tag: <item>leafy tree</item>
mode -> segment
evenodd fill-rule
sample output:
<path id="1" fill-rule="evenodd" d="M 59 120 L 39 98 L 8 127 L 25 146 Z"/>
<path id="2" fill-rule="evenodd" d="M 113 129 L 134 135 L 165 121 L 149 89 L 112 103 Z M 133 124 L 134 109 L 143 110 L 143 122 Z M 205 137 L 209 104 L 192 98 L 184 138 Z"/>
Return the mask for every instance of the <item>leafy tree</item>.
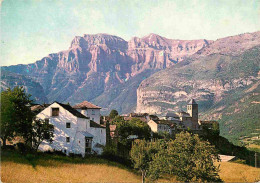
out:
<path id="1" fill-rule="evenodd" d="M 214 147 L 209 142 L 201 140 L 198 135 L 193 135 L 187 132 L 182 132 L 176 135 L 176 140 L 169 141 L 167 149 L 167 155 L 166 159 L 168 164 L 165 172 L 176 175 L 178 180 L 188 182 L 190 181 L 195 182 L 203 182 L 207 181 L 212 182 L 220 182 L 221 180 L 218 174 L 218 168 L 214 166 L 214 160 L 218 160 L 218 155 Z"/>
<path id="2" fill-rule="evenodd" d="M 54 135 L 53 136 L 54 130 L 54 126 L 48 122 L 43 121 L 45 120 L 39 119 L 35 119 L 32 124 L 31 134 L 32 144 L 32 148 L 36 151 L 37 151 L 40 144 L 45 140 L 50 142 L 51 143 L 52 143 Z"/>
<path id="3" fill-rule="evenodd" d="M 114 125 L 125 122 L 124 118 L 123 117 L 118 115 L 117 117 L 116 115 L 116 117 L 112 119 L 111 124 Z"/>
<path id="4" fill-rule="evenodd" d="M 127 123 L 129 123 L 132 129 L 131 130 L 131 135 L 137 135 L 139 139 L 140 138 L 149 139 L 151 136 L 151 130 L 148 124 L 144 122 L 137 118 L 133 118 Z"/>
<path id="5" fill-rule="evenodd" d="M 109 118 L 112 119 L 114 119 L 117 115 L 118 117 L 118 111 L 114 109 L 112 110 L 111 111 L 109 115 Z"/>
<path id="6" fill-rule="evenodd" d="M 149 139 L 151 135 L 151 131 L 149 126 L 138 118 L 134 118 L 129 121 L 125 121 L 122 116 L 116 116 L 112 122 L 112 123 L 116 125 L 116 134 L 118 135 L 116 139 L 117 139 L 117 148 L 118 148 L 117 152 L 121 155 L 128 158 L 130 149 L 131 149 L 132 141 L 135 139 L 130 139 L 128 138 L 132 135 L 136 135 L 138 139 Z"/>
<path id="7" fill-rule="evenodd" d="M 27 143 L 29 142 L 29 139 L 32 122 L 34 115 L 29 106 L 32 102 L 32 100 L 30 100 L 30 95 L 26 94 L 23 88 L 24 87 L 15 87 L 12 91 L 9 87 L 6 91 L 1 91 L 1 138 L 5 147 L 7 141 L 5 140 L 13 138 L 15 134 L 16 135 L 22 136 Z"/>
<path id="8" fill-rule="evenodd" d="M 187 132 L 182 132 L 176 135 L 176 139 L 167 141 L 162 139 L 153 142 L 141 141 L 135 141 L 130 152 L 130 155 L 135 167 L 142 172 L 143 182 L 146 177 L 152 180 L 156 180 L 161 176 L 165 174 L 172 174 L 177 176 L 177 180 L 187 182 L 222 182 L 218 174 L 218 168 L 213 165 L 214 160 L 218 160 L 218 156 L 216 151 L 214 147 L 207 142 L 200 139 L 197 135 L 193 135 Z"/>
<path id="9" fill-rule="evenodd" d="M 130 154 L 131 159 L 134 164 L 134 168 L 138 169 L 142 174 L 142 182 L 144 183 L 146 178 L 148 178 L 152 176 L 157 177 L 159 176 L 155 175 L 158 171 L 156 171 L 155 167 L 151 168 L 154 156 L 162 149 L 162 145 L 159 141 L 149 142 L 148 142 L 144 140 L 140 140 L 138 139 L 133 142 Z"/>
<path id="10" fill-rule="evenodd" d="M 148 124 L 144 122 L 137 118 L 134 118 L 129 121 L 121 121 L 116 123 L 117 127 L 117 129 L 116 127 L 119 137 L 119 141 L 123 143 L 124 144 L 126 144 L 129 136 L 131 135 L 135 135 L 138 136 L 139 139 L 149 139 L 151 135 L 151 130 Z"/>

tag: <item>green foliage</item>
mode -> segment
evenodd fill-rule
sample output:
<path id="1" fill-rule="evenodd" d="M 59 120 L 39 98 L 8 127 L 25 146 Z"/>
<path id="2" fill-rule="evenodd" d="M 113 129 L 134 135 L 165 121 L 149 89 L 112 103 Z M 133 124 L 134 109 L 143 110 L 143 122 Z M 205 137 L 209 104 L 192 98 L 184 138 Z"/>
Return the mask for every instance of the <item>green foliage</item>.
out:
<path id="1" fill-rule="evenodd" d="M 133 142 L 132 148 L 130 152 L 130 156 L 132 161 L 134 164 L 134 168 L 138 169 L 142 174 L 142 182 L 144 182 L 146 177 L 155 177 L 157 178 L 159 174 L 155 174 L 159 171 L 156 171 L 156 169 L 152 168 L 152 162 L 154 157 L 160 150 L 162 146 L 159 142 L 160 141 L 148 142 L 144 140 L 137 140 Z"/>
<path id="2" fill-rule="evenodd" d="M 7 139 L 10 139 L 16 135 L 22 136 L 27 143 L 29 142 L 32 122 L 34 115 L 31 111 L 29 106 L 32 102 L 32 100 L 30 100 L 30 95 L 27 95 L 24 90 L 23 87 L 15 87 L 12 91 L 9 87 L 6 91 L 1 91 L 1 138 L 3 141 L 4 146 L 5 144 Z"/>
<path id="3" fill-rule="evenodd" d="M 203 182 L 207 181 L 212 182 L 220 182 L 221 180 L 218 174 L 218 169 L 214 166 L 213 161 L 218 159 L 218 155 L 214 147 L 209 142 L 203 141 L 196 135 L 192 135 L 187 132 L 182 132 L 176 135 L 176 139 L 174 141 L 170 141 L 168 145 L 167 151 L 167 155 L 166 159 L 169 164 L 168 169 L 165 171 L 176 175 L 178 180 L 188 182 L 188 181 L 197 182 Z"/>
<path id="4" fill-rule="evenodd" d="M 116 123 L 115 123 L 117 126 L 116 130 L 117 130 L 119 137 L 119 141 L 123 144 L 127 144 L 128 138 L 130 135 L 134 135 L 138 136 L 139 139 L 149 139 L 151 134 L 151 130 L 148 124 L 144 122 L 137 118 L 133 118 L 129 121 L 125 121 L 123 120 Z"/>
<path id="5" fill-rule="evenodd" d="M 53 125 L 48 123 L 41 119 L 35 119 L 32 124 L 31 136 L 32 142 L 32 148 L 37 151 L 40 144 L 43 140 L 50 141 L 48 142 L 52 143 L 54 135 L 53 136 L 54 131 L 54 127 Z"/>
<path id="6" fill-rule="evenodd" d="M 148 142 L 143 140 L 134 141 L 130 154 L 132 160 L 135 168 L 141 171 L 143 176 L 143 181 L 145 177 L 146 177 L 154 181 L 164 174 L 172 174 L 177 176 L 177 180 L 187 182 L 193 181 L 194 182 L 220 182 L 221 180 L 218 174 L 218 168 L 214 166 L 214 160 L 218 160 L 218 155 L 213 145 L 212 147 L 209 142 L 201 140 L 198 135 L 193 135 L 187 132 L 182 132 L 176 135 L 176 139 L 167 141 L 163 140 L 159 140 L 152 142 Z"/>
<path id="7" fill-rule="evenodd" d="M 129 121 L 125 121 L 123 117 L 119 116 L 116 116 L 111 123 L 114 125 L 116 125 L 116 133 L 117 135 L 113 141 L 116 141 L 117 145 L 117 155 L 126 158 L 130 157 L 129 156 L 129 151 L 130 151 L 133 139 L 129 138 L 132 136 L 137 136 L 138 139 L 149 139 L 151 135 L 151 130 L 149 126 L 144 122 L 137 118 L 133 118 Z"/>
<path id="8" fill-rule="evenodd" d="M 121 116 L 117 116 L 114 118 L 113 119 L 111 122 L 112 126 L 113 125 L 125 122 L 123 117 Z"/>
<path id="9" fill-rule="evenodd" d="M 112 119 L 114 119 L 117 115 L 118 117 L 118 111 L 114 109 L 112 110 L 111 111 L 109 115 L 109 118 Z"/>

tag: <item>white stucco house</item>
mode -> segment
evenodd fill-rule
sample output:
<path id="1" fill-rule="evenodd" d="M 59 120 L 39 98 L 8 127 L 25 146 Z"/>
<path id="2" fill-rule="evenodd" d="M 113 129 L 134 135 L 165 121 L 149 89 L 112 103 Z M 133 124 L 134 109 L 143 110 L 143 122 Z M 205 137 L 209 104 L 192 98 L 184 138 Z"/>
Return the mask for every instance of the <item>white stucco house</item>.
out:
<path id="1" fill-rule="evenodd" d="M 74 110 L 75 109 L 84 115 L 90 118 L 90 120 L 91 120 L 99 124 L 100 124 L 100 118 L 101 116 L 100 111 L 101 107 L 95 105 L 87 101 L 84 101 L 80 103 L 73 106 Z"/>
<path id="2" fill-rule="evenodd" d="M 95 122 L 89 119 L 89 117 L 85 116 L 69 105 L 68 105 L 55 102 L 50 105 L 37 114 L 36 117 L 44 120 L 49 123 L 54 125 L 54 138 L 52 143 L 45 141 L 40 144 L 39 149 L 40 151 L 57 150 L 62 151 L 68 155 L 70 153 L 81 154 L 83 157 L 87 154 L 101 154 L 106 143 L 106 128 Z"/>

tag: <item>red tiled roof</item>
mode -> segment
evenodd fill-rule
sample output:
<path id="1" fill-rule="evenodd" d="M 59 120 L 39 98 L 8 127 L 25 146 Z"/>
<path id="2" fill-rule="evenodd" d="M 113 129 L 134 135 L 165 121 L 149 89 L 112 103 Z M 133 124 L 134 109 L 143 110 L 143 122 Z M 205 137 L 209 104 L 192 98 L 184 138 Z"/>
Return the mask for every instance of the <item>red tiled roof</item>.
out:
<path id="1" fill-rule="evenodd" d="M 73 108 L 78 109 L 101 109 L 101 107 L 95 105 L 87 101 L 84 101 L 80 103 L 73 106 Z"/>

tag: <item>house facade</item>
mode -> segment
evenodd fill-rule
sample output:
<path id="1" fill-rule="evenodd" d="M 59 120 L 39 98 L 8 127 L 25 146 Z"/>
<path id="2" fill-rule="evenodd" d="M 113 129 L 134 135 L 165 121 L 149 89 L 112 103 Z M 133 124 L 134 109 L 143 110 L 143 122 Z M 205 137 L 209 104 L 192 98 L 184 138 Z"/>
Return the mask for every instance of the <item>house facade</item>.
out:
<path id="1" fill-rule="evenodd" d="M 42 119 L 51 124 L 54 125 L 54 138 L 52 143 L 45 141 L 42 142 L 39 147 L 39 150 L 43 151 L 54 150 L 62 151 L 68 155 L 69 153 L 80 154 L 84 157 L 87 154 L 91 154 L 95 153 L 97 154 L 101 154 L 103 149 L 102 148 L 106 143 L 106 129 L 93 121 L 92 121 L 86 116 L 74 109 L 69 105 L 54 102 L 36 115 L 36 117 Z"/>

